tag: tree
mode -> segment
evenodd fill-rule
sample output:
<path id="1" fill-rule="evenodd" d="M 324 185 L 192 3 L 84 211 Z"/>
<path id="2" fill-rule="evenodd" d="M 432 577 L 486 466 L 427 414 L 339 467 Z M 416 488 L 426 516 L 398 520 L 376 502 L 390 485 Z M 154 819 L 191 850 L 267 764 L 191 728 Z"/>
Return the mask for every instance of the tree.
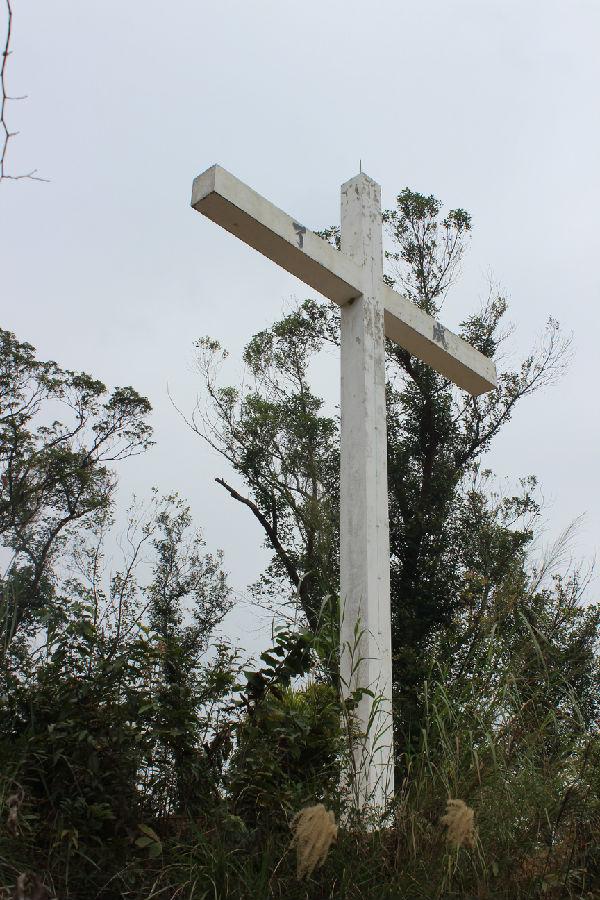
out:
<path id="1" fill-rule="evenodd" d="M 224 479 L 217 479 L 235 499 L 248 506 L 260 523 L 275 554 L 263 581 L 264 593 L 277 592 L 282 579 L 291 584 L 311 627 L 316 628 L 324 595 L 335 592 L 337 560 L 337 529 L 339 452 L 337 448 L 337 426 L 333 420 L 320 414 L 323 402 L 310 391 L 307 372 L 311 357 L 319 348 L 322 338 L 311 315 L 307 316 L 305 307 L 267 331 L 257 334 L 246 348 L 244 359 L 255 381 L 255 389 L 247 392 L 242 401 L 236 389 L 218 387 L 214 377 L 214 368 L 219 356 L 225 356 L 218 344 L 207 339 L 199 342 L 199 363 L 211 401 L 211 410 L 200 410 L 201 423 L 196 420 L 196 427 L 245 479 L 251 488 L 251 498 L 244 498 Z M 320 325 L 320 308 L 311 303 L 310 310 Z"/>
<path id="2" fill-rule="evenodd" d="M 31 637 L 31 630 L 40 624 L 39 614 L 43 607 L 50 618 L 53 613 L 53 564 L 63 550 L 74 528 L 90 525 L 109 509 L 115 482 L 109 464 L 144 451 L 151 444 L 151 427 L 146 421 L 151 409 L 150 403 L 130 387 L 117 388 L 110 394 L 104 384 L 86 374 L 62 369 L 55 362 L 38 360 L 31 345 L 20 342 L 9 332 L 0 330 L 0 535 L 3 545 L 11 554 L 6 574 L 0 584 L 0 620 L 2 624 L 2 652 L 6 653 L 19 637 Z"/>
<path id="3" fill-rule="evenodd" d="M 516 371 L 503 368 L 500 350 L 510 330 L 502 330 L 507 308 L 506 298 L 491 290 L 481 310 L 464 319 L 460 334 L 481 352 L 499 361 L 499 389 L 476 399 L 462 394 L 441 376 L 399 346 L 387 343 L 388 452 L 394 685 L 403 740 L 420 729 L 420 693 L 429 668 L 428 654 L 438 637 L 461 619 L 473 598 L 468 592 L 472 572 L 477 572 L 486 584 L 476 601 L 483 605 L 508 580 L 522 573 L 538 510 L 531 480 L 486 522 L 486 542 L 474 508 L 486 506 L 485 492 L 471 480 L 482 456 L 521 400 L 553 381 L 563 371 L 570 341 L 561 337 L 557 323 L 550 320 L 543 339 Z M 274 600 L 297 597 L 310 626 L 316 627 L 324 594 L 337 592 L 339 483 L 338 476 L 338 422 L 323 414 L 323 403 L 310 388 L 309 368 L 312 357 L 327 344 L 339 344 L 339 316 L 334 307 L 307 300 L 273 326 L 253 337 L 243 356 L 251 379 L 240 389 L 218 384 L 218 365 L 225 355 L 218 343 L 207 338 L 198 342 L 198 361 L 206 399 L 197 406 L 191 425 L 223 456 L 246 485 L 248 497 L 220 478 L 231 496 L 248 507 L 264 529 L 266 543 L 273 551 L 272 561 L 255 591 Z M 460 208 L 443 215 L 439 200 L 404 189 L 384 217 L 391 248 L 386 252 L 387 270 L 385 278 L 429 314 L 437 317 L 459 269 L 471 228 L 471 217 Z M 321 235 L 339 247 L 339 231 L 333 227 Z"/>
<path id="4" fill-rule="evenodd" d="M 215 664 L 207 667 L 203 662 L 210 649 L 214 631 L 232 606 L 225 575 L 221 568 L 221 555 L 214 556 L 203 553 L 204 543 L 200 534 L 188 535 L 191 524 L 190 510 L 180 499 L 170 497 L 154 519 L 154 532 L 151 543 L 155 556 L 153 579 L 146 592 L 149 598 L 148 621 L 156 642 L 159 665 L 155 674 L 154 732 L 158 739 L 154 755 L 154 764 L 167 807 L 178 813 L 196 814 L 207 805 L 206 788 L 215 790 L 215 773 L 209 772 L 212 765 L 220 772 L 219 762 L 207 740 L 206 723 L 198 713 L 215 693 L 219 675 L 224 677 L 223 688 L 229 688 L 231 681 L 226 664 L 229 658 L 224 644 L 219 645 Z"/>
<path id="5" fill-rule="evenodd" d="M 93 894 L 100 890 L 109 868 L 116 876 L 133 844 L 149 856 L 160 854 L 160 840 L 148 825 L 183 815 L 207 816 L 221 805 L 223 763 L 230 747 L 214 739 L 228 733 L 231 704 L 225 704 L 237 676 L 236 652 L 215 631 L 232 605 L 220 554 L 207 554 L 201 533 L 193 530 L 190 509 L 175 495 L 161 498 L 155 490 L 149 503 L 132 506 L 120 545 L 124 555 L 122 565 L 107 559 L 107 541 L 113 541 L 117 462 L 150 446 L 149 402 L 129 387 L 109 392 L 99 380 L 37 359 L 33 347 L 5 331 L 0 332 L 0 462 L 1 466 L 0 539 L 6 570 L 0 578 L 1 651 L 0 682 L 0 796 L 13 804 L 13 824 L 7 833 L 12 849 L 2 853 L 0 883 L 7 884 L 7 871 L 32 854 L 17 873 L 39 866 L 37 860 L 52 857 L 62 880 L 60 894 L 69 895 L 68 876 L 95 880 Z"/>
<path id="6" fill-rule="evenodd" d="M 220 809 L 224 754 L 213 739 L 226 727 L 230 714 L 225 703 L 236 678 L 235 652 L 214 632 L 232 604 L 219 557 L 205 553 L 201 534 L 192 532 L 189 509 L 176 497 L 154 497 L 148 508 L 132 510 L 124 543 L 128 550 L 122 566 L 109 577 L 104 562 L 104 543 L 112 525 L 109 512 L 90 529 L 79 529 L 72 554 L 63 550 L 62 561 L 69 577 L 55 578 L 52 627 L 24 643 L 28 652 L 9 660 L 0 695 L 0 791 L 18 792 L 25 811 L 35 810 L 28 838 L 36 849 L 54 855 L 54 863 L 67 879 L 70 869 L 89 868 L 90 855 L 100 878 L 110 865 L 119 870 L 134 840 L 151 855 L 160 853 L 160 840 L 148 837 L 148 823 L 167 823 L 179 817 L 206 817 Z M 43 609 L 35 618 L 39 626 L 47 621 Z"/>

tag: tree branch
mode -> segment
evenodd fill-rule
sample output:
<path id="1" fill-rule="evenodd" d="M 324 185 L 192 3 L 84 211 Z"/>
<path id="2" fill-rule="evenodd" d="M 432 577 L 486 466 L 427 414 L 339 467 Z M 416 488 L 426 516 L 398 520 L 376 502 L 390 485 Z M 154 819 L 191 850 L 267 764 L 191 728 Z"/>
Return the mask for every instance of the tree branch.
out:
<path id="1" fill-rule="evenodd" d="M 10 139 L 16 136 L 18 132 L 10 131 L 6 117 L 7 105 L 9 101 L 25 100 L 26 96 L 10 97 L 7 90 L 7 81 L 6 77 L 8 58 L 12 52 L 10 48 L 12 33 L 12 20 L 13 16 L 11 0 L 5 0 L 7 16 L 6 36 L 2 53 L 2 64 L 0 70 L 0 138 L 1 142 L 0 155 L 0 180 L 18 180 L 27 179 L 39 181 L 48 181 L 36 175 L 37 169 L 27 173 L 15 175 L 8 174 L 6 170 L 6 160 Z"/>
<path id="2" fill-rule="evenodd" d="M 296 568 L 289 557 L 279 540 L 275 529 L 256 504 L 251 500 L 243 496 L 221 478 L 216 478 L 215 481 L 226 489 L 232 497 L 249 508 L 260 523 L 264 529 L 273 547 L 283 564 L 290 579 L 295 587 L 299 588 L 301 584 L 301 579 Z"/>

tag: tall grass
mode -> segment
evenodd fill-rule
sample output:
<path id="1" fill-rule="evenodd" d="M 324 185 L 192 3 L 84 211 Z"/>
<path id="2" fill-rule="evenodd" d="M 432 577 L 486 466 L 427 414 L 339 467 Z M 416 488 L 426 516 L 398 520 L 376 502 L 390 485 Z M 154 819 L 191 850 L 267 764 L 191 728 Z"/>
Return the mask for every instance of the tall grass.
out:
<path id="1" fill-rule="evenodd" d="M 462 693 L 451 687 L 440 669 L 425 687 L 423 699 L 426 711 L 421 737 L 399 759 L 396 796 L 390 809 L 391 824 L 374 832 L 340 827 L 337 840 L 319 860 L 324 864 L 299 881 L 294 848 L 290 845 L 292 816 L 284 810 L 248 824 L 231 813 L 226 795 L 217 809 L 204 818 L 173 817 L 145 830 L 123 835 L 112 843 L 94 841 L 38 817 L 34 801 L 26 795 L 18 809 L 18 829 L 10 818 L 9 792 L 14 797 L 18 771 L 6 772 L 2 780 L 4 820 L 0 839 L 0 873 L 7 897 L 23 872 L 43 878 L 50 895 L 62 898 L 157 898 L 257 900 L 261 898 L 416 898 L 589 898 L 600 897 L 600 743 L 597 736 L 584 728 L 574 705 L 569 715 L 544 703 L 543 679 L 537 694 L 519 684 L 512 670 L 495 679 L 489 696 L 482 694 L 490 673 L 482 669 L 464 683 Z M 448 840 L 447 800 L 460 799 L 474 814 L 472 841 Z M 295 716 L 299 707 L 297 700 L 291 707 Z"/>
<path id="2" fill-rule="evenodd" d="M 118 900 L 170 900 L 370 898 L 445 900 L 450 898 L 584 900 L 600 897 L 600 741 L 597 722 L 597 658 L 583 655 L 578 631 L 569 645 L 570 669 L 559 641 L 543 637 L 542 612 L 555 627 L 551 610 L 518 609 L 509 596 L 504 609 L 479 622 L 477 642 L 465 657 L 432 648 L 429 675 L 418 695 L 419 729 L 407 734 L 397 709 L 395 795 L 377 824 L 367 810 L 357 817 L 354 793 L 339 788 L 352 780 L 356 733 L 351 712 L 361 693 L 353 690 L 341 702 L 322 665 L 301 688 L 289 685 L 309 656 L 323 658 L 304 634 L 300 648 L 294 635 L 279 636 L 260 673 L 245 672 L 249 688 L 230 691 L 235 680 L 228 657 L 198 678 L 199 705 L 184 692 L 163 694 L 158 716 L 156 690 L 145 674 L 164 649 L 150 634 L 134 639 L 118 657 L 110 656 L 90 675 L 88 630 L 84 618 L 76 618 L 59 649 L 26 680 L 13 680 L 13 699 L 5 697 L 0 740 L 0 897 L 4 900 Z M 203 730 L 187 727 L 203 714 Z M 184 702 L 185 716 L 172 713 Z M 18 717 L 8 704 L 18 702 Z"/>

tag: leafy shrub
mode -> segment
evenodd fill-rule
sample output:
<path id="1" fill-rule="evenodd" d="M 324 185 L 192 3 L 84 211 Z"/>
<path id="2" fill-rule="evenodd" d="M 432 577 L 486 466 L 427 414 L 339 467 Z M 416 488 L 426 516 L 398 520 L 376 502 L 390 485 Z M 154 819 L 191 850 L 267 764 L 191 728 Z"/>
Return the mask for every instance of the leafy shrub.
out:
<path id="1" fill-rule="evenodd" d="M 339 703 L 334 688 L 324 683 L 312 683 L 302 689 L 285 688 L 270 694 L 237 726 L 238 744 L 228 771 L 227 786 L 235 812 L 251 825 L 268 823 L 270 827 L 281 826 L 293 812 L 311 802 L 321 801 L 335 795 L 339 776 L 339 755 L 342 744 Z"/>

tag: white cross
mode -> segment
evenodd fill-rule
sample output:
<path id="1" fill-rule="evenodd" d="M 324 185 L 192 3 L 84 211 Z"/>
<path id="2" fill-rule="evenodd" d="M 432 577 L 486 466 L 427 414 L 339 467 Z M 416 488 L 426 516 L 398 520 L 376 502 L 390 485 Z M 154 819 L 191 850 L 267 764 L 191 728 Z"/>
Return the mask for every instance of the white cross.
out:
<path id="1" fill-rule="evenodd" d="M 393 795 L 392 673 L 391 656 L 390 575 L 385 384 L 385 335 L 474 396 L 496 387 L 496 370 L 493 362 L 383 282 L 383 267 L 380 186 L 362 172 L 341 187 L 341 252 L 215 164 L 193 181 L 192 206 L 341 307 L 340 633 L 340 679 L 345 697 L 365 687 L 377 695 L 362 694 L 356 714 L 360 736 L 353 747 L 355 774 L 352 784 L 356 808 L 382 812 Z"/>

